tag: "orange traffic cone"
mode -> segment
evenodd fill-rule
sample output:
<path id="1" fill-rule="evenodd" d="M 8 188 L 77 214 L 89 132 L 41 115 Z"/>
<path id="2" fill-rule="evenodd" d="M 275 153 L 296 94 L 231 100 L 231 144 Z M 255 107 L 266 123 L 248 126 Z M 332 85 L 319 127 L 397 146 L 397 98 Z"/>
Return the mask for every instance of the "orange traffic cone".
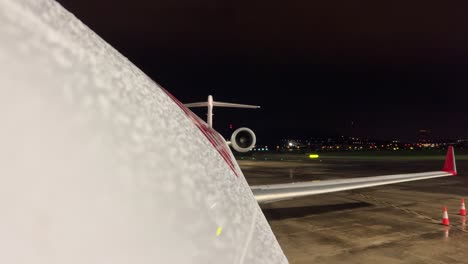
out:
<path id="1" fill-rule="evenodd" d="M 450 224 L 448 216 L 447 209 L 448 208 L 444 207 L 443 217 L 442 221 L 442 225 L 449 226 Z"/>
<path id="2" fill-rule="evenodd" d="M 466 216 L 466 212 L 465 205 L 463 197 L 461 200 L 461 204 L 460 213 L 458 213 L 462 216 Z"/>

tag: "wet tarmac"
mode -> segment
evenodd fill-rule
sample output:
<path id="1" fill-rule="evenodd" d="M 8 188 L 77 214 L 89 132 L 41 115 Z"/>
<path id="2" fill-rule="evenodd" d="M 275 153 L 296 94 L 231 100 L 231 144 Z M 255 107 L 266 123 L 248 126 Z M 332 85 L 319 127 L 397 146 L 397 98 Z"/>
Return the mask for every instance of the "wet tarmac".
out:
<path id="1" fill-rule="evenodd" d="M 468 230 L 465 226 L 467 218 L 459 216 L 460 198 L 468 198 L 468 160 L 457 160 L 459 176 L 412 182 L 313 196 L 267 204 L 262 208 L 290 263 L 428 263 L 468 263 Z M 394 158 L 385 159 L 333 158 L 310 160 L 289 160 L 285 159 L 267 160 L 239 160 L 239 164 L 250 185 L 317 180 L 372 176 L 410 172 L 437 171 L 442 167 L 443 157 L 438 160 Z M 447 227 L 440 225 L 444 206 L 447 206 L 451 225 Z"/>

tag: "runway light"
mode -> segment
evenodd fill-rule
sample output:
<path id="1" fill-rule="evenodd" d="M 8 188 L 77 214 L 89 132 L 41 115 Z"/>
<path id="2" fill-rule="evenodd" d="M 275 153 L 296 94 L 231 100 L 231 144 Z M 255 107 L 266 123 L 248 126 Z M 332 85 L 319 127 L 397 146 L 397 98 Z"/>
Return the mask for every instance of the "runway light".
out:
<path id="1" fill-rule="evenodd" d="M 309 158 L 314 159 L 319 158 L 319 155 L 317 154 L 311 154 L 310 153 Z"/>

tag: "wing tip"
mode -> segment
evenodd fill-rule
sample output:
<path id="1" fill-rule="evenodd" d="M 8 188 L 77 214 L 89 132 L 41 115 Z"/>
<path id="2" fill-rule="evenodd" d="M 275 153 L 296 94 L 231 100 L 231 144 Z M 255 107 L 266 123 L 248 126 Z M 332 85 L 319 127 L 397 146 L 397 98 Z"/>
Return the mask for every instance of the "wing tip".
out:
<path id="1" fill-rule="evenodd" d="M 443 169 L 442 170 L 442 171 L 451 173 L 453 176 L 457 175 L 456 164 L 453 145 L 448 147 L 448 148 L 446 157 Z"/>

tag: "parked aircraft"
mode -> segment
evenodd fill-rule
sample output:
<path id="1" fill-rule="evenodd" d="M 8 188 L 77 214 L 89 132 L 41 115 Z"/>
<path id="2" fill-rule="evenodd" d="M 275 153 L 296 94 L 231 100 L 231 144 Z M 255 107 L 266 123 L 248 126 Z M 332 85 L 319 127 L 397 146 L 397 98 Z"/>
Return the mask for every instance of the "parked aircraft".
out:
<path id="1" fill-rule="evenodd" d="M 287 263 L 286 258 L 258 204 L 301 196 L 394 183 L 456 175 L 453 147 L 449 149 L 444 168 L 440 171 L 320 182 L 256 186 L 248 185 L 226 142 L 211 126 L 200 119 L 168 92 L 152 80 L 121 54 L 56 2 L 51 0 L 0 0 L 0 7 L 0 147 L 0 263 L 152 263 Z"/>

